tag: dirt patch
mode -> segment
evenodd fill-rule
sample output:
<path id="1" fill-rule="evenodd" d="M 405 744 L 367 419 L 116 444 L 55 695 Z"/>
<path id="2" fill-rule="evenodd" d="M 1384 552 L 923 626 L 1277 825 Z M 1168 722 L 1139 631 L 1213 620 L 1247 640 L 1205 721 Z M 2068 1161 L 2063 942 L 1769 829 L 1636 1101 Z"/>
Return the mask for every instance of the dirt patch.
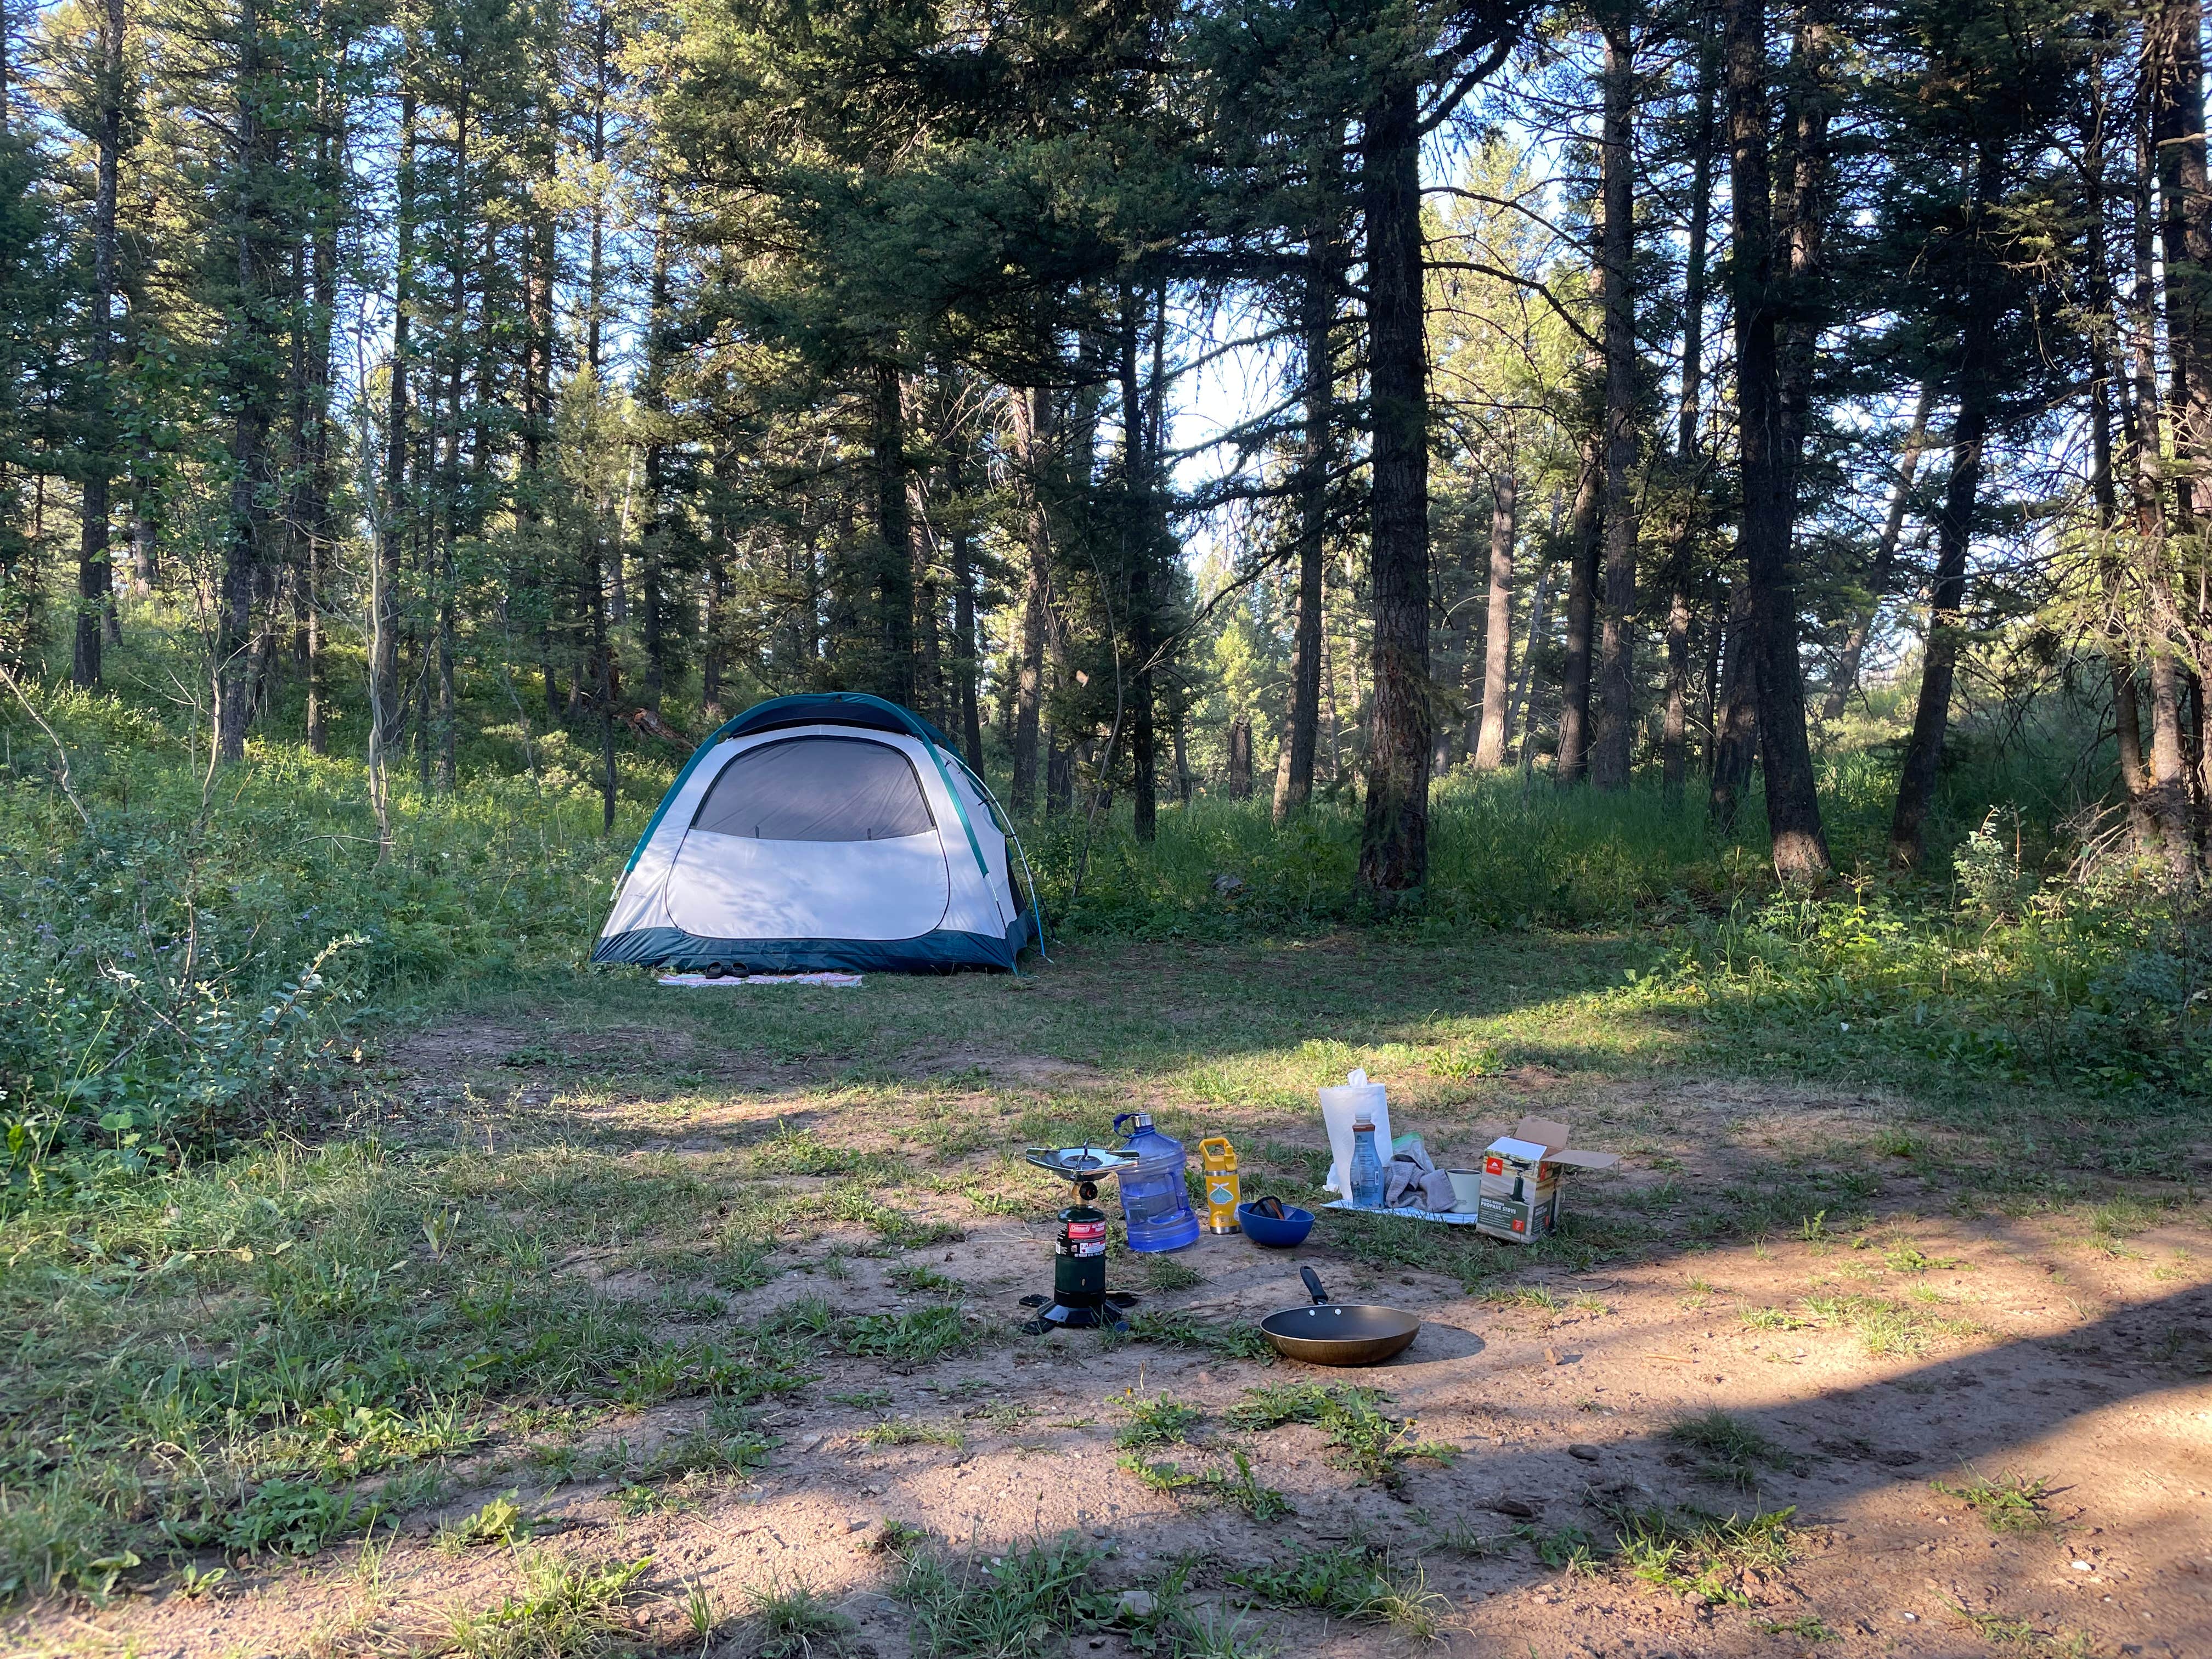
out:
<path id="1" fill-rule="evenodd" d="M 648 1059 L 658 1065 L 687 1058 L 702 1047 L 688 1031 L 665 1028 L 617 1028 L 603 1031 L 580 1032 L 561 1028 L 550 1020 L 537 1027 L 489 1022 L 459 1022 L 409 1035 L 391 1048 L 386 1064 L 409 1074 L 434 1078 L 496 1067 L 516 1071 L 599 1066 L 616 1069 Z"/>
<path id="2" fill-rule="evenodd" d="M 838 1146 L 911 1152 L 914 1180 L 870 1174 L 885 1205 L 961 1235 L 902 1250 L 856 1222 L 775 1238 L 769 1282 L 715 1297 L 681 1263 L 644 1272 L 615 1244 L 554 1255 L 555 1269 L 634 1301 L 698 1296 L 680 1340 L 708 1344 L 804 1297 L 852 1319 L 957 1307 L 971 1345 L 919 1364 L 794 1351 L 815 1381 L 746 1417 L 764 1448 L 758 1468 L 670 1478 L 562 1468 L 558 1437 L 523 1428 L 451 1469 L 450 1490 L 387 1544 L 349 1544 L 294 1565 L 243 1559 L 197 1599 L 169 1577 L 106 1607 L 20 1607 L 0 1627 L 0 1647 L 56 1653 L 97 1638 L 149 1655 L 396 1652 L 449 1640 L 453 1619 L 522 1593 L 527 1551 L 440 1547 L 435 1528 L 512 1489 L 534 1521 L 540 1562 L 650 1562 L 616 1630 L 640 1648 L 713 1653 L 741 1638 L 748 1591 L 806 1583 L 854 1621 L 854 1654 L 906 1659 L 912 1649 L 883 1528 L 894 1522 L 988 1557 L 1066 1533 L 1101 1553 L 1101 1583 L 1142 1586 L 1186 1559 L 1205 1601 L 1232 1611 L 1254 1598 L 1233 1575 L 1364 1542 L 1445 1600 L 1442 1648 L 1455 1659 L 1532 1651 L 1540 1659 L 1881 1659 L 2020 1651 L 2176 1658 L 2212 1651 L 2212 1231 L 2202 1205 L 2149 1186 L 2131 1221 L 1994 1203 L 1961 1172 L 1872 1148 L 1898 1109 L 1878 1095 L 1696 1078 L 1607 1082 L 1525 1066 L 1480 1101 L 1405 1114 L 1439 1151 L 1482 1145 L 1539 1092 L 1559 1096 L 1589 1143 L 1626 1152 L 1619 1175 L 1573 1181 L 1566 1204 L 1587 1249 L 1542 1255 L 1486 1243 L 1463 1272 L 1411 1249 L 1437 1228 L 1364 1237 L 1329 1213 L 1296 1253 L 1209 1236 L 1172 1262 L 1113 1255 L 1109 1278 L 1193 1342 L 1024 1335 L 1022 1298 L 1051 1288 L 1055 1190 L 1019 1171 L 992 1175 L 981 1205 L 941 1177 L 997 1167 L 998 1145 L 968 1159 L 918 1151 L 909 1133 L 939 1092 L 783 1097 L 727 1087 L 672 1120 L 658 1106 L 595 1105 L 586 1127 L 702 1164 L 786 1128 Z M 1312 1264 L 1338 1297 L 1413 1310 L 1425 1327 L 1412 1349 L 1374 1371 L 1335 1373 L 1195 1346 L 1304 1299 L 1298 1266 Z M 410 1036 L 392 1061 L 424 1081 L 495 1067 L 539 1044 L 593 1058 L 697 1050 L 684 1033 L 619 1030 L 582 1037 L 484 1023 Z M 1379 1389 L 1413 1455 L 1376 1479 L 1313 1422 L 1240 1426 L 1251 1390 L 1301 1382 Z M 1131 1474 L 1115 1442 L 1134 1401 L 1165 1396 L 1193 1408 L 1187 1439 L 1142 1455 L 1226 1481 L 1240 1466 L 1288 1508 L 1258 1520 L 1206 1486 L 1165 1492 Z M 1127 1083 L 1054 1056 L 951 1046 L 904 1062 L 910 1079 L 981 1073 L 1037 1090 L 1181 1095 L 1172 1080 Z M 1243 1616 L 1254 1645 L 1310 1654 L 1402 1656 L 1405 1636 L 1374 1622 L 1261 1605 Z M 623 1411 L 597 1401 L 571 1449 L 651 1453 L 708 1419 L 697 1399 Z M 1284 1170 L 1322 1144 L 1318 1124 L 1259 1107 L 1218 1111 L 1259 1164 Z M 1774 1516 L 1768 1555 L 1699 1570 L 1698 1538 Z M 1073 1659 L 1156 1659 L 1119 1626 L 1082 1633 Z M 1757 1204 L 1757 1228 L 1707 1226 L 1717 1206 Z M 715 1625 L 704 1642 L 687 1622 L 695 1594 Z M 1675 1552 L 1617 1548 L 1640 1527 Z"/>
<path id="3" fill-rule="evenodd" d="M 978 1072 L 991 1079 L 1024 1084 L 1049 1091 L 1114 1087 L 1115 1079 L 1094 1067 L 1048 1054 L 1008 1054 L 972 1048 L 957 1048 L 908 1057 L 902 1067 L 910 1075 L 922 1078 L 961 1076 Z"/>
<path id="4" fill-rule="evenodd" d="M 1216 1326 L 1239 1326 L 1301 1297 L 1294 1267 L 1312 1261 L 1340 1291 L 1419 1310 L 1422 1337 L 1390 1365 L 1351 1375 L 1077 1334 L 1022 1338 L 1019 1295 L 1049 1285 L 1049 1226 L 1000 1219 L 921 1258 L 960 1288 L 982 1351 L 913 1370 L 866 1360 L 821 1361 L 822 1381 L 759 1420 L 778 1444 L 754 1478 L 679 1484 L 650 1504 L 617 1480 L 552 1485 L 523 1468 L 503 1479 L 556 1533 L 541 1548 L 580 1560 L 651 1554 L 653 1594 L 637 1636 L 672 1642 L 691 1586 L 733 1609 L 747 1586 L 800 1579 L 839 1599 L 885 1659 L 906 1652 L 902 1613 L 884 1597 L 892 1565 L 865 1546 L 887 1520 L 990 1552 L 1069 1531 L 1112 1554 L 1099 1571 L 1133 1584 L 1191 1555 L 1219 1587 L 1236 1567 L 1364 1539 L 1413 1559 L 1453 1607 L 1452 1651 L 1602 1655 L 1770 1655 L 1794 1634 L 1827 1656 L 1980 1652 L 1980 1630 L 2026 1626 L 2102 1650 L 2183 1656 L 2212 1633 L 2212 1358 L 2191 1346 L 2212 1319 L 2203 1226 L 2179 1220 L 2132 1236 L 2124 1255 L 2063 1243 L 2045 1222 L 1923 1218 L 1905 1244 L 1741 1245 L 1577 1273 L 1546 1263 L 1475 1297 L 1439 1275 L 1377 1270 L 1322 1242 L 1289 1256 L 1210 1237 L 1180 1258 L 1200 1282 L 1142 1305 Z M 1605 1541 L 1626 1511 L 1682 1504 L 1721 1516 L 1788 1510 L 1788 1562 L 1728 1583 L 1741 1603 L 1651 1587 L 1615 1565 L 1589 1578 L 1547 1565 L 1542 1554 Z M 352 1548 L 295 1570 L 258 1572 L 198 1603 L 173 1595 L 107 1611 L 97 1622 L 149 1653 L 284 1648 L 350 1604 Z M 1349 1474 L 1315 1427 L 1240 1430 L 1230 1416 L 1252 1388 L 1306 1380 L 1382 1388 L 1417 1437 L 1453 1448 L 1449 1464 L 1411 1458 L 1392 1486 Z M 1132 1399 L 1166 1395 L 1200 1412 L 1188 1443 L 1146 1454 L 1193 1469 L 1231 1468 L 1237 1451 L 1292 1509 L 1277 1523 L 1145 1487 L 1120 1466 L 1114 1440 Z M 514 1571 L 497 1553 L 440 1553 L 420 1519 L 383 1561 L 386 1600 L 356 1613 L 377 1640 L 438 1629 L 454 1607 L 495 1604 Z M 731 1308 L 738 1319 L 804 1292 L 827 1293 L 848 1313 L 897 1313 L 929 1299 L 900 1287 L 897 1261 L 812 1257 Z M 1995 1531 L 1956 1490 L 2018 1478 L 2041 1494 L 2024 1530 Z M 698 1416 L 691 1402 L 604 1421 L 592 1437 L 649 1449 Z M 1281 1638 L 1361 1651 L 1380 1635 L 1262 1612 Z M 1737 1455 L 1677 1432 L 1717 1411 L 1748 1438 Z M 1113 1277 L 1143 1290 L 1147 1264 L 1116 1257 Z M 1137 1659 L 1111 1632 L 1097 1652 Z M 1891 1330 L 1883 1309 L 1923 1316 Z M 466 1489 L 448 1510 L 496 1492 Z"/>

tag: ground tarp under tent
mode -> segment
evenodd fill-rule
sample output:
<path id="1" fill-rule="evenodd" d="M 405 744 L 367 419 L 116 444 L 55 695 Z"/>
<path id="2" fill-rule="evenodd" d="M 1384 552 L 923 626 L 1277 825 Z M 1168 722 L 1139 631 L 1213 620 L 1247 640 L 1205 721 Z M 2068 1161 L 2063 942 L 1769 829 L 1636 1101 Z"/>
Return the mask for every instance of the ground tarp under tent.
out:
<path id="1" fill-rule="evenodd" d="M 1020 949 L 1035 937 L 1033 910 L 1015 878 L 1009 834 L 986 787 L 930 723 L 900 706 L 867 695 L 835 692 L 772 698 L 732 718 L 701 744 L 672 785 L 635 850 L 592 960 L 704 971 L 941 971 L 966 966 L 1012 969 Z"/>

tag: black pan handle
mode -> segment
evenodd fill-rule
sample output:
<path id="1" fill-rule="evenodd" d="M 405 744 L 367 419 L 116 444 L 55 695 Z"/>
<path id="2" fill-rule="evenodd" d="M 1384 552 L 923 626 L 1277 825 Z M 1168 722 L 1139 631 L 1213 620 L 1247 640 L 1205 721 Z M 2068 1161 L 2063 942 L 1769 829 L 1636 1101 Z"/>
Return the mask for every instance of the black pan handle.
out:
<path id="1" fill-rule="evenodd" d="M 1316 1304 L 1328 1304 L 1331 1300 L 1312 1266 L 1302 1266 L 1300 1271 L 1302 1278 L 1310 1294 L 1312 1302 Z"/>

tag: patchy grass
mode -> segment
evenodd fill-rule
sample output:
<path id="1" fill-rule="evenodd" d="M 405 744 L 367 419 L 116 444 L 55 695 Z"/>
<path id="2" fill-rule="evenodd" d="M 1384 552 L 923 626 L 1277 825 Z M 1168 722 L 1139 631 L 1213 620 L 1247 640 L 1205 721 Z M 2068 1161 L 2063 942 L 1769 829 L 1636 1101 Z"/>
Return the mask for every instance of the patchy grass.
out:
<path id="1" fill-rule="evenodd" d="M 1122 1452 L 1116 1465 L 1149 1491 L 1172 1497 L 1220 1503 L 1238 1510 L 1257 1522 L 1273 1521 L 1294 1512 L 1293 1506 L 1280 1491 L 1264 1486 L 1258 1479 L 1248 1453 L 1232 1451 L 1228 1466 L 1194 1470 L 1176 1462 L 1148 1461 L 1139 1451 Z"/>
<path id="2" fill-rule="evenodd" d="M 1904 1303 L 1878 1296 L 1861 1294 L 1804 1297 L 1802 1304 L 1810 1322 L 1828 1328 L 1849 1329 L 1860 1339 L 1867 1353 L 1875 1357 L 1909 1357 L 1920 1355 L 1940 1342 L 1974 1335 L 1980 1328 L 1971 1320 L 1941 1313 L 1928 1305 Z"/>
<path id="3" fill-rule="evenodd" d="M 489 1610 L 456 1616 L 451 1630 L 451 1651 L 466 1659 L 582 1659 L 612 1650 L 620 1643 L 616 1615 L 640 1597 L 638 1584 L 653 1565 L 649 1557 L 599 1567 L 567 1562 L 538 1551 L 520 1550 L 514 1558 L 524 1584 Z"/>
<path id="4" fill-rule="evenodd" d="M 1146 1310 L 1132 1316 L 1130 1334 L 1133 1339 L 1163 1345 L 1199 1349 L 1227 1358 L 1273 1364 L 1276 1352 L 1255 1326 L 1243 1323 L 1226 1324 L 1210 1322 L 1185 1315 Z"/>
<path id="5" fill-rule="evenodd" d="M 1188 1437 L 1188 1431 L 1204 1419 L 1202 1409 L 1162 1395 L 1148 1399 L 1131 1395 L 1121 1403 L 1128 1419 L 1115 1434 L 1115 1446 L 1131 1449 L 1185 1443 Z"/>
<path id="6" fill-rule="evenodd" d="M 1430 1588 L 1418 1564 L 1401 1565 L 1387 1554 L 1360 1542 L 1334 1549 L 1305 1553 L 1282 1561 L 1231 1570 L 1229 1581 L 1251 1592 L 1261 1603 L 1276 1607 L 1309 1609 L 1382 1624 L 1416 1641 L 1433 1641 L 1443 1635 L 1452 1613 L 1449 1599 Z"/>
<path id="7" fill-rule="evenodd" d="M 1517 1285 L 1495 1287 L 1485 1292 L 1482 1298 L 1486 1302 L 1498 1306 L 1553 1315 L 1561 1310 L 1565 1305 L 1555 1293 L 1547 1288 L 1537 1286 Z"/>
<path id="8" fill-rule="evenodd" d="M 1116 1614 L 1117 1597 L 1095 1579 L 1099 1553 L 1068 1535 L 997 1556 L 955 1558 L 923 1547 L 907 1556 L 895 1592 L 908 1608 L 913 1650 L 923 1659 L 1032 1659 L 1054 1650 L 1071 1632 L 1109 1625 Z"/>
<path id="9" fill-rule="evenodd" d="M 965 1437 L 958 1428 L 948 1424 L 905 1418 L 880 1421 L 863 1431 L 858 1437 L 860 1443 L 871 1449 L 923 1443 L 938 1445 L 957 1449 L 965 1447 Z"/>
<path id="10" fill-rule="evenodd" d="M 1313 1086 L 1358 1063 L 1390 1075 L 1413 1116 L 1504 1111 L 1510 1091 L 1461 1085 L 1495 1068 L 1547 1067 L 1577 1103 L 1595 1083 L 1668 1075 L 1705 1040 L 1681 1001 L 1613 990 L 1654 949 L 1647 935 L 1431 937 L 1413 927 L 1185 950 L 1073 951 L 1054 977 L 872 981 L 864 999 L 674 1000 L 634 975 L 574 976 L 533 957 L 526 986 L 484 975 L 404 1036 L 349 1033 L 322 1092 L 283 1096 L 285 1137 L 210 1142 L 184 1162 L 25 1201 L 0 1224 L 0 1323 L 10 1332 L 9 1389 L 0 1391 L 0 1582 L 29 1595 L 138 1589 L 180 1550 L 306 1555 L 516 1468 L 643 1489 L 757 1468 L 776 1443 L 746 1407 L 839 1375 L 855 1426 L 888 1413 L 875 1368 L 909 1371 L 964 1353 L 1027 1354 L 946 1270 L 896 1253 L 973 1218 L 1048 1209 L 1051 1184 L 1011 1164 L 879 1152 L 1103 1133 L 1115 1105 L 1156 1096 L 1181 1133 L 1201 1114 L 1223 1117 L 1271 1188 L 1308 1202 L 1326 1156 L 1282 1142 L 1310 1120 Z M 1862 1280 L 1750 1320 L 1848 1333 L 1881 1353 L 1915 1352 L 1972 1330 L 1954 1305 L 1920 1298 L 1945 1262 L 1887 1230 L 1866 1172 L 1779 1167 L 1741 1179 L 1709 1216 L 1630 1182 L 1592 1181 L 1559 1237 L 1518 1252 L 1442 1230 L 1326 1213 L 1318 1247 L 1482 1290 L 1529 1273 L 1769 1232 L 1779 1250 L 1816 1245 Z M 2001 1201 L 2071 1218 L 2090 1242 L 2124 1243 L 2166 1212 L 2154 1202 L 2108 1198 L 2099 1172 L 2157 1168 L 2200 1120 L 2179 1109 L 2147 1128 L 2112 1101 L 2009 1090 L 2002 1122 L 1981 1104 L 1912 1100 L 1920 1170 L 2029 1168 L 1996 1155 L 2030 1133 L 2045 1150 Z M 670 1082 L 709 1053 L 777 1066 L 789 1119 L 669 1150 L 670 1121 L 713 1103 Z M 1384 1481 L 1407 1455 L 1448 1455 L 1375 1401 L 1293 1386 L 1270 1407 L 1322 1429 L 1340 1464 Z M 915 1079 L 917 1050 L 1009 1043 L 1092 1069 L 1079 1087 Z M 848 1300 L 805 1297 L 763 1313 L 738 1297 L 799 1270 L 900 1287 L 915 1304 L 856 1317 Z M 1146 1310 L 1141 1336 L 1257 1365 L 1275 1357 L 1250 1323 Z M 1264 1503 L 1265 1453 L 1241 1486 L 1232 1460 L 1192 1459 L 1214 1501 Z M 1497 1298 L 1534 1319 L 1598 1312 L 1595 1301 L 1534 1287 Z M 481 1024 L 493 1032 L 483 1060 L 407 1057 L 406 1042 L 465 1040 Z M 1184 1289 L 1188 1263 L 1162 1255 L 1124 1263 L 1152 1291 Z M 612 1420 L 672 1406 L 682 1433 Z M 455 1468 L 496 1437 L 498 1474 Z M 1789 1054 L 1751 1047 L 1730 1062 L 1753 1073 Z M 1644 1134 L 1631 1089 L 1624 1137 Z"/>
<path id="11" fill-rule="evenodd" d="M 1615 1559 L 1633 1577 L 1656 1588 L 1694 1599 L 1707 1606 L 1748 1606 L 1752 1601 L 1742 1582 L 1751 1571 L 1777 1571 L 1790 1564 L 1793 1553 L 1790 1524 L 1794 1509 L 1723 1518 L 1683 1508 L 1670 1511 L 1648 1508 L 1616 1510 L 1608 1515 L 1616 1533 Z"/>
<path id="12" fill-rule="evenodd" d="M 958 1279 L 944 1273 L 926 1264 L 908 1264 L 892 1267 L 886 1275 L 890 1283 L 902 1292 L 908 1294 L 929 1294 L 954 1297 L 964 1294 L 966 1287 Z"/>
<path id="13" fill-rule="evenodd" d="M 1255 1476 L 1249 1455 L 1239 1449 L 1231 1453 L 1232 1470 L 1210 1470 L 1200 1483 L 1210 1494 L 1257 1522 L 1268 1522 L 1292 1513 L 1294 1508 L 1281 1492 L 1261 1485 Z"/>
<path id="14" fill-rule="evenodd" d="M 2043 1503 L 2051 1488 L 2043 1478 L 2008 1471 L 1992 1480 L 1969 1469 L 1960 1480 L 1931 1480 L 1932 1490 L 1965 1503 L 1992 1531 L 2014 1534 L 2042 1531 L 2053 1523 Z"/>
<path id="15" fill-rule="evenodd" d="M 1962 1622 L 1994 1647 L 2028 1650 L 2042 1645 L 2045 1638 L 2033 1621 L 2026 1620 L 2008 1620 L 1996 1613 L 1973 1612 L 1946 1597 L 1943 1604 Z"/>
<path id="16" fill-rule="evenodd" d="M 1158 1293 L 1168 1294 L 1193 1288 L 1204 1282 L 1203 1276 L 1188 1264 L 1166 1253 L 1152 1253 L 1145 1257 L 1145 1269 L 1146 1282 L 1150 1289 Z"/>
<path id="17" fill-rule="evenodd" d="M 1791 1637 L 1802 1641 L 1816 1644 L 1838 1638 L 1839 1633 L 1817 1615 L 1805 1614 L 1789 1620 L 1753 1620 L 1753 1627 L 1762 1634 Z"/>
<path id="18" fill-rule="evenodd" d="M 1710 1480 L 1746 1487 L 1756 1486 L 1760 1468 L 1787 1471 L 1799 1468 L 1799 1461 L 1791 1453 L 1740 1419 L 1717 1408 L 1675 1424 L 1668 1431 L 1670 1440 L 1697 1455 L 1698 1473 Z"/>
<path id="19" fill-rule="evenodd" d="M 1842 1329 L 1855 1334 L 1872 1357 L 1913 1357 L 1943 1343 L 1978 1334 L 1981 1328 L 1971 1320 L 1940 1310 L 1933 1292 L 1923 1286 L 1915 1291 L 1912 1300 L 1902 1301 L 1867 1293 L 1811 1296 L 1802 1299 L 1796 1310 L 1771 1305 L 1746 1310 L 1741 1318 L 1750 1328 L 1765 1330 Z M 1952 1265 L 1929 1261 L 1929 1267 Z"/>
<path id="20" fill-rule="evenodd" d="M 773 1578 L 768 1583 L 746 1589 L 744 1600 L 744 1622 L 740 1650 L 757 1659 L 807 1659 L 843 1654 L 856 1626 L 811 1585 L 801 1580 L 787 1584 Z"/>
<path id="21" fill-rule="evenodd" d="M 1599 1565 L 1594 1540 L 1584 1528 L 1569 1525 L 1546 1531 L 1529 1524 L 1515 1528 L 1515 1534 L 1532 1545 L 1539 1561 L 1547 1567 L 1577 1577 L 1595 1577 Z"/>
<path id="22" fill-rule="evenodd" d="M 532 1523 L 518 1502 L 518 1492 L 513 1490 L 488 1502 L 477 1510 L 441 1529 L 437 1539 L 441 1547 L 456 1550 L 488 1546 L 515 1547 L 528 1541 L 533 1534 Z"/>
<path id="23" fill-rule="evenodd" d="M 1200 1474 L 1176 1462 L 1149 1461 L 1136 1451 L 1124 1452 L 1116 1461 L 1117 1466 L 1147 1490 L 1164 1495 L 1174 1495 L 1195 1487 L 1200 1480 Z"/>
<path id="24" fill-rule="evenodd" d="M 1313 1424 L 1321 1429 L 1334 1450 L 1331 1461 L 1368 1479 L 1389 1485 L 1397 1479 L 1400 1464 L 1411 1456 L 1449 1463 L 1458 1449 L 1443 1443 L 1415 1439 L 1413 1421 L 1394 1419 L 1383 1408 L 1390 1397 L 1378 1390 L 1314 1382 L 1300 1382 L 1247 1389 L 1243 1400 L 1226 1413 L 1232 1426 L 1256 1431 L 1289 1423 Z"/>

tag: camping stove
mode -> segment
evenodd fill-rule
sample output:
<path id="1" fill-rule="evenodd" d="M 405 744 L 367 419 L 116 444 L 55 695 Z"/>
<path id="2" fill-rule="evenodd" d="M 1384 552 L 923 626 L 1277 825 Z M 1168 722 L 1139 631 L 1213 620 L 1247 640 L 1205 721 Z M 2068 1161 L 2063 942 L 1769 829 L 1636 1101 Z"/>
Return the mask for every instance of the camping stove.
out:
<path id="1" fill-rule="evenodd" d="M 1097 1196 L 1097 1181 L 1135 1169 L 1140 1161 L 1136 1154 L 1088 1146 L 1054 1149 L 1031 1148 L 1025 1154 L 1028 1162 L 1071 1183 L 1073 1202 L 1059 1212 L 1060 1230 L 1054 1245 L 1054 1290 L 1050 1299 L 1036 1294 L 1022 1299 L 1022 1305 L 1040 1310 L 1021 1329 L 1031 1334 L 1043 1334 L 1060 1328 L 1128 1328 L 1121 1310 L 1135 1302 L 1135 1296 L 1109 1292 L 1104 1286 L 1109 1216 L 1089 1202 Z"/>

